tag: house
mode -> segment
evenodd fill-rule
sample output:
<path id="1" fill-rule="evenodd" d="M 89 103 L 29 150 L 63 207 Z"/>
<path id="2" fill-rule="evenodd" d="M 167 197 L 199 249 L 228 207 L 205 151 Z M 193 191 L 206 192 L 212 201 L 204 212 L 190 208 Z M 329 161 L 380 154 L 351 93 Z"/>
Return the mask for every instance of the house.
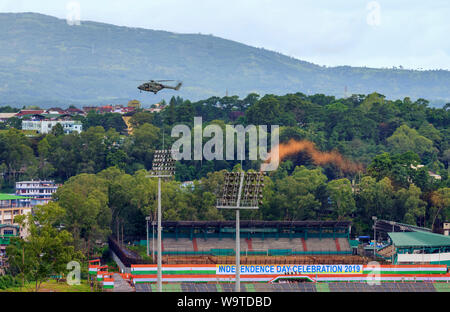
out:
<path id="1" fill-rule="evenodd" d="M 0 113 L 0 122 L 5 122 L 9 119 L 16 116 L 17 113 Z"/>
<path id="2" fill-rule="evenodd" d="M 97 111 L 97 107 L 91 106 L 93 107 L 89 106 L 85 106 L 84 108 L 83 106 L 83 110 L 85 114 L 89 113 L 91 111 L 97 112 L 95 111 Z"/>
<path id="3" fill-rule="evenodd" d="M 64 130 L 64 134 L 69 134 L 73 132 L 82 133 L 82 123 L 79 121 L 68 119 L 66 115 L 60 116 L 59 118 L 55 119 L 42 118 L 42 115 L 34 115 L 31 120 L 26 120 L 22 121 L 22 130 L 28 130 L 35 131 L 39 134 L 45 134 L 49 133 L 56 124 L 61 124 Z"/>
<path id="4" fill-rule="evenodd" d="M 21 110 L 20 112 L 16 114 L 16 117 L 23 118 L 24 116 L 35 115 L 41 115 L 45 113 L 45 110 Z"/>
<path id="5" fill-rule="evenodd" d="M 140 101 L 136 100 L 133 100 L 129 101 L 127 106 L 130 107 L 132 107 L 136 109 L 140 109 L 141 105 Z"/>
<path id="6" fill-rule="evenodd" d="M 104 105 L 106 106 L 101 106 L 96 109 L 97 113 L 109 113 L 113 112 L 114 108 L 110 105 Z"/>
<path id="7" fill-rule="evenodd" d="M 71 115 L 85 115 L 85 112 L 84 111 L 74 107 L 69 107 L 65 112 Z"/>
<path id="8" fill-rule="evenodd" d="M 67 112 L 62 109 L 57 107 L 55 108 L 53 108 L 47 109 L 45 113 L 47 114 L 56 115 L 64 114 Z"/>
<path id="9" fill-rule="evenodd" d="M 26 181 L 16 182 L 16 195 L 28 198 L 23 201 L 28 201 L 31 207 L 46 204 L 52 200 L 52 194 L 56 192 L 60 184 L 57 184 L 53 181 L 41 181 L 39 180 L 35 181 Z"/>
<path id="10" fill-rule="evenodd" d="M 6 194 L 0 194 L 0 224 L 5 224 L 9 225 L 14 224 L 14 217 L 18 215 L 26 214 L 31 212 L 31 207 L 26 197 L 14 195 Z"/>

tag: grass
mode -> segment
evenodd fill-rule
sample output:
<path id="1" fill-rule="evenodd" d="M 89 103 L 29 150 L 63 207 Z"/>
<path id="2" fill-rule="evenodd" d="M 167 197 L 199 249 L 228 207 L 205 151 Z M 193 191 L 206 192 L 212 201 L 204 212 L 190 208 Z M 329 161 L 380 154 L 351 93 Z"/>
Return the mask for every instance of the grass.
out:
<path id="1" fill-rule="evenodd" d="M 151 261 L 151 256 L 147 256 L 147 248 L 146 246 L 136 245 L 125 246 L 127 247 L 125 248 L 129 248 L 128 249 L 138 253 L 140 257 L 144 260 Z"/>
<path id="2" fill-rule="evenodd" d="M 91 289 L 89 285 L 87 280 L 82 280 L 80 285 L 69 285 L 65 282 L 58 282 L 55 280 L 49 280 L 42 283 L 38 291 L 39 292 L 91 292 Z M 4 290 L 0 290 L 0 292 L 35 292 L 35 282 L 28 282 L 22 287 L 12 287 Z"/>

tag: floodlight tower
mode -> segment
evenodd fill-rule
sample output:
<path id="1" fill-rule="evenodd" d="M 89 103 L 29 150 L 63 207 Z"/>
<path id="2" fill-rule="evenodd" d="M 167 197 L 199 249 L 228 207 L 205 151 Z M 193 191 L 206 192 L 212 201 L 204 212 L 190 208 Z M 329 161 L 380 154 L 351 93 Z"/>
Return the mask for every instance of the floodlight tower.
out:
<path id="1" fill-rule="evenodd" d="M 175 159 L 172 158 L 171 150 L 156 150 L 154 156 L 152 166 L 152 170 L 147 177 L 154 178 L 158 178 L 158 198 L 157 221 L 157 287 L 159 292 L 162 292 L 162 246 L 161 241 L 162 237 L 161 224 L 162 215 L 161 210 L 161 178 L 169 178 L 173 176 L 175 172 Z"/>
<path id="2" fill-rule="evenodd" d="M 240 209 L 248 209 L 257 210 L 262 202 L 262 190 L 264 186 L 264 179 L 263 172 L 242 172 L 227 172 L 225 175 L 225 179 L 221 197 L 218 198 L 216 208 L 221 209 L 232 209 L 236 211 L 236 267 L 235 290 L 236 292 L 240 292 Z"/>

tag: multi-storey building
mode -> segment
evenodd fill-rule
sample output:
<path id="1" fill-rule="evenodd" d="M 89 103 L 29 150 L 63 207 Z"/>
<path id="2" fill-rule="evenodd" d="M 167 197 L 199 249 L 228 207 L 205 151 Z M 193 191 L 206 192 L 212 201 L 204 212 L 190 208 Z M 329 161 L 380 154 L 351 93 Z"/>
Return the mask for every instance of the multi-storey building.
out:
<path id="1" fill-rule="evenodd" d="M 10 240 L 12 237 L 16 237 L 20 235 L 20 227 L 16 225 L 14 225 L 0 224 L 0 275 L 4 273 L 3 270 L 6 266 L 7 262 L 6 253 L 6 249 L 10 243 Z"/>
<path id="2" fill-rule="evenodd" d="M 0 224 L 10 225 L 14 224 L 14 217 L 19 215 L 26 214 L 31 212 L 31 206 L 27 198 L 28 197 L 14 195 L 4 194 L 0 194 Z"/>
<path id="3" fill-rule="evenodd" d="M 22 130 L 30 130 L 35 131 L 40 134 L 46 134 L 50 132 L 54 126 L 60 123 L 64 130 L 65 135 L 74 132 L 82 133 L 82 124 L 80 121 L 70 120 L 50 120 L 46 119 L 40 120 L 35 120 L 22 120 Z"/>
<path id="4" fill-rule="evenodd" d="M 56 192 L 57 188 L 61 185 L 55 183 L 54 181 L 22 181 L 16 183 L 16 195 L 23 196 L 21 197 L 26 197 L 26 200 L 30 206 L 42 205 L 47 203 L 52 200 L 52 194 Z"/>

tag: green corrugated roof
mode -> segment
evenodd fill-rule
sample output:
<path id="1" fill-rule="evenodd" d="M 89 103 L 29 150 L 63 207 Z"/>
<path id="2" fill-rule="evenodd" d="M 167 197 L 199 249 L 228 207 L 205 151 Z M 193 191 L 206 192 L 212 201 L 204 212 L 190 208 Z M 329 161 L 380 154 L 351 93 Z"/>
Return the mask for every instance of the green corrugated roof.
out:
<path id="1" fill-rule="evenodd" d="M 22 199 L 26 199 L 27 197 L 13 195 L 7 194 L 1 194 L 0 192 L 0 200 L 13 200 Z"/>
<path id="2" fill-rule="evenodd" d="M 415 232 L 393 232 L 388 234 L 392 240 L 394 245 L 397 247 L 435 247 L 450 246 L 450 236 L 448 236 L 432 233 L 420 231 Z"/>
<path id="3" fill-rule="evenodd" d="M 17 225 L 5 224 L 0 224 L 0 228 L 9 227 L 13 227 L 17 229 L 18 229 L 21 227 Z"/>

